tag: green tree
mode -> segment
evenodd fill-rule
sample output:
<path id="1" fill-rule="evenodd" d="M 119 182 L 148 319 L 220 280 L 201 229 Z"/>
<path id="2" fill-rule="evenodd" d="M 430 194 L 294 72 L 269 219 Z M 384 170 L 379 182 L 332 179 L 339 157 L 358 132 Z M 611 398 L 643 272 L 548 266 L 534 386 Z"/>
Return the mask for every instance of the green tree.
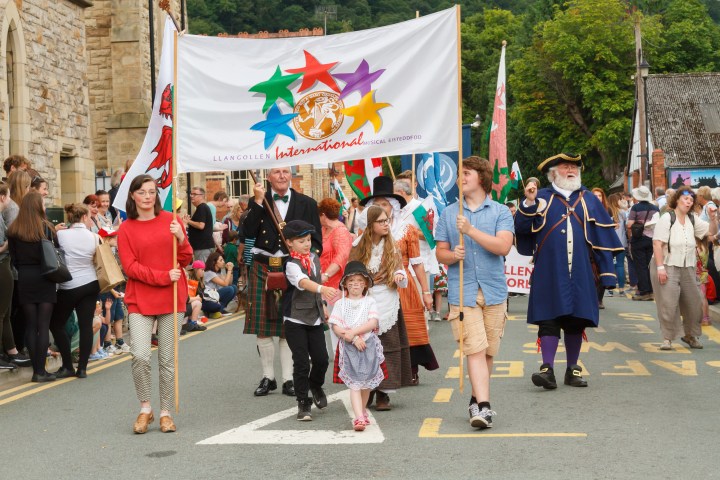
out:
<path id="1" fill-rule="evenodd" d="M 517 122 L 541 152 L 557 152 L 565 151 L 584 154 L 587 160 L 588 172 L 601 171 L 605 180 L 610 181 L 618 174 L 626 153 L 634 103 L 634 86 L 631 78 L 634 68 L 633 22 L 621 0 L 573 0 L 565 11 L 557 10 L 554 18 L 539 25 L 531 45 L 520 59 L 514 62 L 508 88 L 514 93 L 516 103 L 511 113 L 512 120 Z"/>

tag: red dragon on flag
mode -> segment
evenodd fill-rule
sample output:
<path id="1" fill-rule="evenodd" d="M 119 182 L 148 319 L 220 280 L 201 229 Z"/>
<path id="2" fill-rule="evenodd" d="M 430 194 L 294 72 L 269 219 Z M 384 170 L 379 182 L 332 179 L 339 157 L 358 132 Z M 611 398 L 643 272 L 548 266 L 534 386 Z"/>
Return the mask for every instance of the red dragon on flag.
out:
<path id="1" fill-rule="evenodd" d="M 172 183 L 172 178 L 173 130 L 171 126 L 163 125 L 162 132 L 159 140 L 152 152 L 158 154 L 148 166 L 146 173 L 156 169 L 162 169 L 163 171 L 161 176 L 157 181 L 158 188 L 164 189 L 170 187 Z M 171 84 L 168 84 L 163 91 L 159 111 L 159 115 L 167 119 L 172 120 L 173 110 L 173 90 Z"/>

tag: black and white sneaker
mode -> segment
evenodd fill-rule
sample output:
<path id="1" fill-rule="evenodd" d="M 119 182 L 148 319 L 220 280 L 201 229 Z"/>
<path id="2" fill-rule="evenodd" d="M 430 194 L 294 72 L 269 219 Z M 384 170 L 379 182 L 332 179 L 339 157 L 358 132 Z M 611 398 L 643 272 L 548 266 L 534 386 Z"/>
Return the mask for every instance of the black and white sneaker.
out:
<path id="1" fill-rule="evenodd" d="M 308 399 L 298 400 L 298 412 L 296 417 L 298 421 L 312 421 L 311 406 L 313 402 L 311 398 L 306 398 Z"/>
<path id="2" fill-rule="evenodd" d="M 313 402 L 318 409 L 322 409 L 327 407 L 327 398 L 325 393 L 321 387 L 314 388 L 312 386 L 310 389 L 312 397 Z"/>
<path id="3" fill-rule="evenodd" d="M 18 368 L 15 364 L 5 360 L 4 358 L 0 358 L 0 370 L 14 370 Z"/>
<path id="4" fill-rule="evenodd" d="M 474 403 L 469 406 L 470 423 L 472 427 L 482 429 L 492 428 L 492 417 L 498 414 L 483 405 L 482 410 L 477 403 Z"/>

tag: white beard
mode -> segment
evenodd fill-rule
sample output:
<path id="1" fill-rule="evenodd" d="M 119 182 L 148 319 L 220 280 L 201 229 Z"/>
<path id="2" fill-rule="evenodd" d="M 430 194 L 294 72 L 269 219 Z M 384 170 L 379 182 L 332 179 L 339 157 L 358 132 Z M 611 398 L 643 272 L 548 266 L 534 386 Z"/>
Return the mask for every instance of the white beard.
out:
<path id="1" fill-rule="evenodd" d="M 579 173 L 575 178 L 562 177 L 562 175 L 556 172 L 554 180 L 554 183 L 561 189 L 573 192 L 581 188 L 581 178 Z"/>

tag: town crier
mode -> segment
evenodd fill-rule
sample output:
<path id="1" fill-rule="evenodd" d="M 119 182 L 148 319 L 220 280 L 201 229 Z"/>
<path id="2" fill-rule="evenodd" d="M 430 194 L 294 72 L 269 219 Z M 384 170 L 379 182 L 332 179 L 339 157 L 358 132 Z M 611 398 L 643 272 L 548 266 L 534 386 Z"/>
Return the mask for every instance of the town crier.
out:
<path id="1" fill-rule="evenodd" d="M 616 281 L 613 253 L 622 251 L 622 246 L 615 232 L 615 225 L 600 201 L 581 184 L 582 161 L 579 155 L 560 154 L 544 160 L 537 168 L 552 182 L 549 187 L 538 190 L 536 183 L 528 183 L 525 189 L 525 200 L 521 201 L 514 221 L 518 253 L 534 257 L 534 267 L 531 282 L 527 321 L 538 326 L 538 345 L 542 352 L 543 363 L 539 372 L 532 374 L 532 383 L 547 389 L 557 388 L 554 372 L 554 361 L 562 329 L 568 362 L 563 383 L 576 387 L 587 387 L 587 382 L 582 376 L 578 360 L 585 329 L 597 327 L 599 321 L 596 282 L 607 288 L 614 288 Z"/>

